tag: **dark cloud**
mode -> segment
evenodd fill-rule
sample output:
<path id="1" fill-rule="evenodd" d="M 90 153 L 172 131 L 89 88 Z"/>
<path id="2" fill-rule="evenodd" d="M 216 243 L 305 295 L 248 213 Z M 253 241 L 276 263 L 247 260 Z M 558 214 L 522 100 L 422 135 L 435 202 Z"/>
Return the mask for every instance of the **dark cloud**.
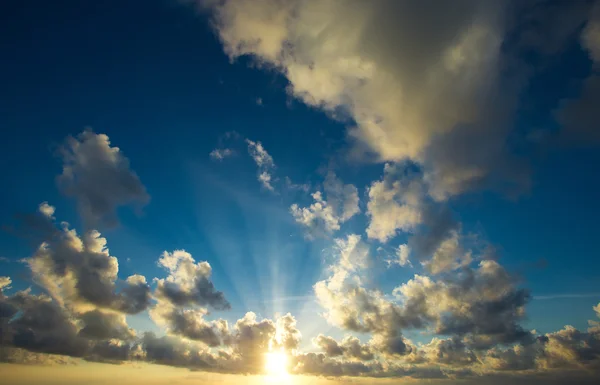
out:
<path id="1" fill-rule="evenodd" d="M 160 265 L 168 270 L 170 274 L 166 279 L 158 279 L 156 293 L 157 297 L 169 302 L 175 306 L 187 306 L 191 305 L 208 306 L 222 310 L 230 309 L 230 305 L 222 292 L 217 291 L 213 283 L 210 279 L 212 269 L 208 262 L 200 262 L 196 264 L 195 261 L 190 254 L 182 250 L 178 250 L 171 253 L 165 252 L 159 261 Z"/>
<path id="2" fill-rule="evenodd" d="M 58 185 L 63 193 L 76 199 L 80 214 L 88 227 L 93 227 L 98 225 L 115 226 L 118 222 L 116 212 L 118 207 L 130 204 L 137 204 L 141 207 L 148 202 L 150 198 L 139 178 L 130 168 L 129 161 L 118 147 L 112 147 L 108 136 L 103 134 L 96 134 L 90 130 L 86 130 L 76 137 L 68 137 L 59 150 L 63 163 L 63 172 L 57 179 Z"/>
<path id="3" fill-rule="evenodd" d="M 124 316 L 120 314 L 110 313 L 105 313 L 99 310 L 93 310 L 80 315 L 79 318 L 83 323 L 84 326 L 79 330 L 79 336 L 90 339 L 97 340 L 117 339 L 122 340 L 129 340 L 134 338 L 135 334 L 133 330 L 128 327 Z"/>
<path id="4" fill-rule="evenodd" d="M 121 291 L 117 290 L 118 269 L 118 258 L 111 256 L 106 246 L 106 241 L 97 230 L 89 230 L 81 236 L 65 222 L 61 223 L 62 228 L 56 228 L 53 222 L 53 217 L 43 215 L 37 217 L 36 222 L 45 223 L 40 234 L 41 244 L 31 257 L 25 260 L 32 271 L 35 280 L 51 294 L 54 299 L 75 305 L 87 304 L 120 311 L 131 314 L 138 313 L 146 308 L 149 303 L 149 288 L 144 277 L 137 275 L 128 278 L 125 282 Z"/>

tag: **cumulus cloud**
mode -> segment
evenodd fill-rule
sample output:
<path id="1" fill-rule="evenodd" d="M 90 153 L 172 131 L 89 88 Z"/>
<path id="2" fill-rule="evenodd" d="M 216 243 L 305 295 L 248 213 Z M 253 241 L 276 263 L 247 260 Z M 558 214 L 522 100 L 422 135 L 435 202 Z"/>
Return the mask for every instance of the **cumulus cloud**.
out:
<path id="1" fill-rule="evenodd" d="M 329 358 L 344 355 L 349 358 L 354 358 L 361 361 L 368 361 L 374 359 L 374 354 L 371 348 L 368 344 L 362 344 L 359 339 L 353 336 L 346 336 L 339 344 L 334 338 L 319 334 L 313 341 L 315 345 L 321 348 Z"/>
<path id="2" fill-rule="evenodd" d="M 6 276 L 1 276 L 0 279 L 0 292 L 5 289 L 9 289 L 12 282 L 11 278 Z"/>
<path id="3" fill-rule="evenodd" d="M 118 266 L 117 257 L 111 256 L 106 246 L 108 242 L 95 230 L 89 230 L 80 236 L 75 229 L 70 229 L 68 223 L 62 221 L 61 228 L 57 228 L 53 222 L 53 218 L 43 213 L 39 219 L 44 231 L 40 235 L 42 239 L 40 245 L 30 258 L 24 259 L 32 271 L 35 281 L 49 292 L 55 300 L 62 304 L 78 307 L 92 306 L 106 308 L 133 314 L 144 310 L 149 302 L 149 288 L 142 276 L 130 277 L 123 285 L 122 291 L 117 290 Z"/>
<path id="4" fill-rule="evenodd" d="M 311 195 L 314 201 L 310 206 L 301 208 L 297 204 L 293 204 L 290 208 L 291 213 L 297 222 L 303 225 L 307 228 L 307 236 L 311 238 L 323 236 L 330 234 L 340 229 L 340 225 L 348 220 L 360 212 L 358 192 L 357 188 L 351 184 L 344 184 L 333 172 L 329 172 L 323 184 L 324 194 L 320 191 L 317 191 Z"/>
<path id="5" fill-rule="evenodd" d="M 420 207 L 423 196 L 423 187 L 419 180 L 415 179 L 410 175 L 394 178 L 398 171 L 396 167 L 390 164 L 386 164 L 384 170 L 384 176 L 382 180 L 373 182 L 368 190 L 368 196 L 367 211 L 370 221 L 366 231 L 369 238 L 376 239 L 381 242 L 385 242 L 394 237 L 398 231 L 409 232 L 422 222 L 422 215 Z"/>
<path id="6" fill-rule="evenodd" d="M 40 213 L 53 220 L 53 216 L 55 212 L 55 207 L 48 204 L 48 202 L 43 202 L 39 205 L 38 209 Z"/>
<path id="7" fill-rule="evenodd" d="M 396 250 L 395 257 L 396 258 L 387 260 L 388 266 L 392 265 L 397 264 L 403 267 L 407 265 L 412 266 L 411 262 L 410 261 L 410 248 L 405 244 L 400 244 Z"/>
<path id="8" fill-rule="evenodd" d="M 88 227 L 93 227 L 98 225 L 115 226 L 118 222 L 116 212 L 118 207 L 130 204 L 136 204 L 141 207 L 147 203 L 150 198 L 136 173 L 131 170 L 129 161 L 118 147 L 112 147 L 108 135 L 95 133 L 87 129 L 76 137 L 68 137 L 59 150 L 63 163 L 63 172 L 57 179 L 58 185 L 63 193 L 76 199 L 79 212 Z"/>
<path id="9" fill-rule="evenodd" d="M 79 317 L 84 326 L 79 330 L 78 334 L 83 337 L 91 339 L 104 340 L 111 339 L 128 340 L 135 337 L 135 332 L 128 327 L 124 314 L 104 312 L 97 309 L 81 314 Z"/>
<path id="10" fill-rule="evenodd" d="M 229 330 L 227 322 L 224 320 L 208 321 L 203 318 L 209 313 L 205 308 L 195 309 L 183 309 L 172 307 L 162 307 L 158 304 L 151 312 L 152 318 L 161 326 L 166 327 L 167 331 L 172 334 L 196 341 L 200 341 L 209 346 L 214 347 L 222 345 L 228 337 Z"/>
<path id="11" fill-rule="evenodd" d="M 504 75 L 504 56 L 501 49 L 507 27 L 506 16 L 509 6 L 506 2 L 483 3 L 476 1 L 464 1 L 459 4 L 442 4 L 438 2 L 380 1 L 376 3 L 357 1 L 290 1 L 264 0 L 259 2 L 230 0 L 222 2 L 202 1 L 197 2 L 211 12 L 215 29 L 226 53 L 232 59 L 251 54 L 258 63 L 279 70 L 289 81 L 288 92 L 308 105 L 321 108 L 335 117 L 348 116 L 348 137 L 356 143 L 355 152 L 371 153 L 378 161 L 397 161 L 411 159 L 425 166 L 438 198 L 443 199 L 480 185 L 488 175 L 498 169 L 503 176 L 521 183 L 522 175 L 509 175 L 511 160 L 507 147 L 508 121 L 519 87 Z"/>
<path id="12" fill-rule="evenodd" d="M 190 254 L 183 250 L 177 250 L 171 253 L 165 251 L 159 260 L 158 264 L 169 272 L 168 278 L 156 279 L 157 286 L 155 295 L 159 298 L 166 301 L 175 306 L 186 306 L 191 305 L 210 306 L 216 309 L 229 309 L 230 305 L 222 292 L 217 291 L 213 283 L 210 279 L 212 273 L 212 269 L 209 263 L 205 261 L 196 264 L 194 258 Z"/>
<path id="13" fill-rule="evenodd" d="M 336 216 L 332 207 L 324 200 L 321 192 L 319 190 L 311 195 L 314 201 L 310 206 L 301 208 L 296 204 L 291 204 L 290 211 L 295 220 L 299 223 L 303 225 L 308 229 L 307 236 L 310 238 L 321 236 L 332 233 L 340 229 L 340 218 Z"/>
<path id="14" fill-rule="evenodd" d="M 381 180 L 374 181 L 368 189 L 367 213 L 369 222 L 366 232 L 369 238 L 385 243 L 399 234 L 410 234 L 407 244 L 400 246 L 397 252 L 398 258 L 387 262 L 397 263 L 403 266 L 409 263 L 410 256 L 419 261 L 433 274 L 454 270 L 470 264 L 473 258 L 471 251 L 465 249 L 460 223 L 454 219 L 453 214 L 445 203 L 435 201 L 427 196 L 427 187 L 426 176 L 416 170 L 410 165 L 387 163 L 384 168 L 384 174 Z"/>

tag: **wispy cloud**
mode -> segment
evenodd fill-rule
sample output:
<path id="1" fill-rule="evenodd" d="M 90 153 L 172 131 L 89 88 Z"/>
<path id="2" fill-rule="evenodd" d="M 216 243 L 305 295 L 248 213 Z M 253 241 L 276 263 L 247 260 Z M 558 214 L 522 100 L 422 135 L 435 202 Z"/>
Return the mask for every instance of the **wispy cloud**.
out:
<path id="1" fill-rule="evenodd" d="M 557 294 L 541 295 L 533 296 L 533 300 L 543 300 L 566 299 L 589 298 L 600 298 L 600 292 L 596 293 L 575 293 Z"/>

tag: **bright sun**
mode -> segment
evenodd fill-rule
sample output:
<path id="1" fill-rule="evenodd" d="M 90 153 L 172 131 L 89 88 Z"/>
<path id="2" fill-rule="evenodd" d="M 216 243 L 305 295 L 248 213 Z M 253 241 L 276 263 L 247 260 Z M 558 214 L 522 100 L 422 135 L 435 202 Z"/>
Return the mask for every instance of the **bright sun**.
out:
<path id="1" fill-rule="evenodd" d="M 267 374 L 274 377 L 284 377 L 288 376 L 287 365 L 288 367 L 288 359 L 287 355 L 283 352 L 270 352 L 266 354 L 265 361 L 265 369 Z"/>

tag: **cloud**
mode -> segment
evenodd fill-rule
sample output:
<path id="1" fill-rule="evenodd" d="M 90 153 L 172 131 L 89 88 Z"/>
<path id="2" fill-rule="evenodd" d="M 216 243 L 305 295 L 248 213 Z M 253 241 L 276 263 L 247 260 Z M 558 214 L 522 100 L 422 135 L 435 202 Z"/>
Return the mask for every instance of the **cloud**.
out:
<path id="1" fill-rule="evenodd" d="M 289 1 L 267 0 L 257 2 L 241 1 L 197 1 L 212 14 L 213 25 L 227 55 L 233 59 L 250 54 L 260 65 L 280 71 L 289 80 L 288 93 L 309 105 L 319 108 L 348 123 L 348 138 L 355 143 L 354 154 L 367 153 L 379 161 L 401 161 L 410 159 L 424 166 L 438 198 L 442 199 L 485 184 L 489 174 L 497 173 L 516 184 L 527 183 L 525 174 L 512 175 L 510 167 L 517 159 L 510 155 L 507 140 L 510 119 L 521 82 L 505 74 L 505 63 L 512 59 L 502 48 L 503 39 L 509 32 L 508 13 L 512 10 L 509 3 L 467 1 L 450 5 L 433 1 L 417 2 L 379 1 L 375 3 L 358 1 Z"/>
<path id="2" fill-rule="evenodd" d="M 472 260 L 472 252 L 464 248 L 465 241 L 460 231 L 461 226 L 445 203 L 436 201 L 427 196 L 427 182 L 424 175 L 409 164 L 388 164 L 384 165 L 384 174 L 381 180 L 374 181 L 368 189 L 367 213 L 369 222 L 366 232 L 369 238 L 385 243 L 402 233 L 410 235 L 407 244 L 399 247 L 397 260 L 393 260 L 388 263 L 407 264 L 411 256 L 425 266 L 429 272 L 436 274 L 457 269 L 470 264 Z"/>
<path id="3" fill-rule="evenodd" d="M 420 208 L 423 192 L 423 187 L 419 180 L 415 180 L 411 175 L 395 180 L 394 174 L 398 172 L 396 167 L 390 164 L 386 164 L 384 170 L 384 176 L 382 180 L 373 182 L 368 189 L 367 215 L 370 219 L 366 232 L 369 238 L 385 242 L 394 237 L 398 231 L 409 232 L 422 222 L 422 216 Z"/>
<path id="4" fill-rule="evenodd" d="M 150 198 L 136 173 L 131 170 L 129 161 L 118 147 L 112 147 L 108 136 L 104 134 L 96 134 L 90 130 L 86 130 L 76 137 L 68 137 L 58 150 L 63 162 L 63 173 L 57 177 L 57 183 L 62 192 L 67 195 L 75 198 L 80 214 L 87 227 L 94 227 L 98 225 L 113 226 L 118 223 L 116 211 L 118 207 L 131 204 L 135 204 L 140 207 L 149 202 Z"/>
<path id="5" fill-rule="evenodd" d="M 315 202 L 309 206 L 301 208 L 296 204 L 292 204 L 290 207 L 290 211 L 296 222 L 305 226 L 308 230 L 307 236 L 311 238 L 324 235 L 325 234 L 330 234 L 340 229 L 340 220 L 335 214 L 332 207 L 324 200 L 320 191 L 316 191 L 312 196 Z"/>
<path id="6" fill-rule="evenodd" d="M 395 259 L 391 259 L 386 261 L 388 263 L 388 267 L 394 264 L 397 264 L 403 267 L 407 265 L 412 266 L 412 265 L 409 259 L 410 255 L 410 248 L 405 244 L 400 244 L 396 250 Z"/>
<path id="7" fill-rule="evenodd" d="M 353 336 L 346 336 L 339 344 L 335 339 L 319 334 L 313 341 L 314 344 L 322 349 L 328 357 L 335 357 L 344 355 L 349 358 L 354 358 L 361 361 L 369 361 L 374 358 L 374 354 L 371 348 L 368 344 L 362 344 L 359 339 Z"/>
<path id="8" fill-rule="evenodd" d="M 54 219 L 53 216 L 55 212 L 55 207 L 48 204 L 48 202 L 43 202 L 39 205 L 38 209 L 40 213 L 41 213 L 50 219 Z"/>
<path id="9" fill-rule="evenodd" d="M 103 312 L 97 309 L 81 314 L 78 318 L 83 322 L 84 326 L 79 330 L 78 335 L 89 339 L 102 340 L 110 339 L 129 340 L 135 337 L 135 332 L 127 326 L 126 320 L 123 314 Z"/>
<path id="10" fill-rule="evenodd" d="M 219 161 L 221 161 L 226 158 L 229 157 L 233 156 L 235 153 L 235 151 L 231 149 L 227 148 L 222 148 L 224 149 L 215 149 L 211 151 L 209 155 L 211 159 Z"/>
<path id="11" fill-rule="evenodd" d="M 33 255 L 25 260 L 30 268 L 37 283 L 50 293 L 52 297 L 62 305 L 66 304 L 73 307 L 82 308 L 88 306 L 100 307 L 133 314 L 143 310 L 149 305 L 149 288 L 142 276 L 131 277 L 125 282 L 121 291 L 117 291 L 118 265 L 117 257 L 111 256 L 106 246 L 107 242 L 97 230 L 89 230 L 81 236 L 65 222 L 61 223 L 62 229 L 54 226 L 53 217 L 49 217 L 45 214 L 41 214 L 37 219 L 42 226 L 41 243 Z"/>
<path id="12" fill-rule="evenodd" d="M 583 31 L 581 36 L 582 44 L 589 52 L 590 57 L 593 61 L 596 64 L 600 63 L 600 5 L 596 4 L 590 11 L 590 16 L 586 26 Z"/>
<path id="13" fill-rule="evenodd" d="M 2 290 L 9 289 L 12 282 L 11 278 L 6 276 L 0 276 L 0 293 Z"/>
<path id="14" fill-rule="evenodd" d="M 314 201 L 310 206 L 300 208 L 297 203 L 291 205 L 290 210 L 297 223 L 304 225 L 307 229 L 307 237 L 312 238 L 321 237 L 332 234 L 340 229 L 340 225 L 348 220 L 360 212 L 358 192 L 357 188 L 351 184 L 345 184 L 334 175 L 330 170 L 323 184 L 325 197 L 321 191 L 317 191 L 311 195 Z"/>
<path id="15" fill-rule="evenodd" d="M 158 304 L 151 312 L 152 318 L 161 326 L 165 326 L 168 332 L 172 334 L 196 341 L 200 341 L 211 347 L 216 347 L 221 345 L 226 342 L 229 335 L 228 323 L 224 320 L 208 321 L 203 318 L 209 313 L 205 308 L 195 309 L 184 309 L 172 307 L 162 307 Z"/>
<path id="16" fill-rule="evenodd" d="M 197 264 L 190 254 L 183 250 L 177 250 L 171 253 L 165 251 L 159 260 L 158 264 L 169 272 L 168 278 L 160 279 L 156 279 L 157 286 L 155 294 L 159 299 L 166 301 L 175 306 L 187 306 L 191 305 L 208 306 L 221 310 L 230 308 L 230 305 L 222 292 L 216 290 L 214 285 L 210 278 L 212 273 L 212 269 L 209 263 L 204 261 Z"/>
<path id="17" fill-rule="evenodd" d="M 561 138 L 563 141 L 587 145 L 591 143 L 597 144 L 600 140 L 600 128 L 597 123 L 600 119 L 600 114 L 596 106 L 600 97 L 600 75 L 597 73 L 600 68 L 600 4 L 596 3 L 589 12 L 589 19 L 581 34 L 581 45 L 587 51 L 592 62 L 592 72 L 582 83 L 581 92 L 578 98 L 563 100 L 560 108 L 557 112 L 558 121 L 563 125 L 563 135 Z"/>
<path id="18" fill-rule="evenodd" d="M 272 171 L 275 167 L 273 159 L 264 148 L 260 142 L 255 142 L 249 139 L 245 139 L 248 146 L 248 151 L 251 156 L 258 167 L 258 179 L 261 183 L 264 188 L 270 191 L 274 191 L 274 188 L 271 183 L 272 175 Z"/>

